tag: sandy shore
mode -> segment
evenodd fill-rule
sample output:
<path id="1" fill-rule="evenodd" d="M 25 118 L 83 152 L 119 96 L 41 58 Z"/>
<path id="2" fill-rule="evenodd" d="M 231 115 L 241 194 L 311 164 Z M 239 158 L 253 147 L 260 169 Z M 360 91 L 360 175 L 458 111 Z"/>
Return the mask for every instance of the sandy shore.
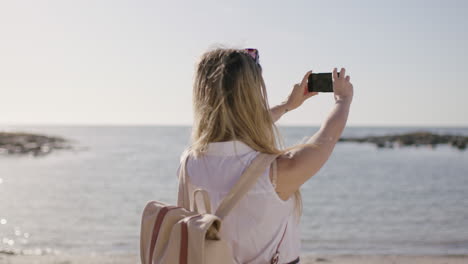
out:
<path id="1" fill-rule="evenodd" d="M 338 256 L 322 255 L 305 255 L 301 257 L 302 259 L 301 264 L 322 263 L 351 264 L 436 264 L 464 264 L 468 263 L 468 255 L 444 256 L 374 256 L 352 255 L 342 255 Z M 24 256 L 4 255 L 0 255 L 0 264 L 76 264 L 80 263 L 101 264 L 135 264 L 139 263 L 139 257 L 136 255 L 123 255 L 101 256 L 58 255 L 56 256 Z"/>
<path id="2" fill-rule="evenodd" d="M 308 256 L 304 256 L 303 260 L 304 260 L 303 264 L 316 263 L 325 263 L 348 264 L 457 264 L 468 263 L 468 255 L 452 256 L 400 256 L 396 255 L 382 256 L 349 255 L 332 256 L 321 255 L 310 255 Z"/>

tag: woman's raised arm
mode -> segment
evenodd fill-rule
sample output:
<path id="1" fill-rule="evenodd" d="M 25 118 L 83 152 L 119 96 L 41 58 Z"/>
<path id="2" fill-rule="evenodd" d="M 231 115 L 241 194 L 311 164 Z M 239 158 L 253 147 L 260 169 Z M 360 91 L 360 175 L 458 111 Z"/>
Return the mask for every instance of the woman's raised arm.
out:
<path id="1" fill-rule="evenodd" d="M 337 68 L 333 69 L 333 85 L 335 102 L 334 106 L 324 122 L 322 124 L 319 130 L 307 141 L 305 145 L 291 151 L 286 155 L 281 155 L 277 160 L 277 177 L 276 190 L 281 199 L 286 200 L 296 191 L 300 188 L 301 185 L 318 172 L 328 159 L 343 131 L 348 117 L 349 111 L 353 96 L 353 86 L 350 82 L 350 76 L 345 76 L 345 70 L 343 67 L 340 72 L 340 77 L 337 76 Z"/>
<path id="2" fill-rule="evenodd" d="M 305 100 L 313 96 L 318 94 L 318 92 L 308 92 L 307 82 L 309 74 L 313 73 L 309 70 L 304 77 L 301 83 L 298 83 L 294 85 L 293 89 L 289 95 L 287 99 L 280 104 L 270 109 L 273 121 L 274 122 L 278 121 L 281 117 L 284 114 L 299 107 Z"/>

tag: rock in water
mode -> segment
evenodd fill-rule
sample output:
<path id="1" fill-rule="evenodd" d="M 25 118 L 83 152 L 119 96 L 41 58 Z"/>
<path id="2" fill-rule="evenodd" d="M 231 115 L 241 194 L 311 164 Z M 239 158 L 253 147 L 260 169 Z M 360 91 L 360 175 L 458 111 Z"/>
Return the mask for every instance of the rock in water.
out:
<path id="1" fill-rule="evenodd" d="M 54 150 L 59 149 L 73 149 L 69 141 L 61 137 L 36 134 L 20 132 L 0 132 L 0 154 L 31 154 L 34 156 L 42 156 L 50 153 Z"/>
<path id="2" fill-rule="evenodd" d="M 402 146 L 415 146 L 428 145 L 434 149 L 438 144 L 448 144 L 461 150 L 465 149 L 468 142 L 468 137 L 459 135 L 443 135 L 433 134 L 429 132 L 421 131 L 417 132 L 409 133 L 397 135 L 369 136 L 360 138 L 340 138 L 340 142 L 357 142 L 361 143 L 366 142 L 375 144 L 379 148 L 392 148 L 396 144 Z"/>

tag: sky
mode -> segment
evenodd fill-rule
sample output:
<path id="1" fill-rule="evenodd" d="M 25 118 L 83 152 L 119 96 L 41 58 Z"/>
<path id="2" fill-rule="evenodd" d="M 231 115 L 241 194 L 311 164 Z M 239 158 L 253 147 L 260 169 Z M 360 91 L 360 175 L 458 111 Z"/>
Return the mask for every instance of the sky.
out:
<path id="1" fill-rule="evenodd" d="M 217 46 L 238 48 L 253 47 L 259 50 L 270 106 L 277 105 L 286 99 L 295 83 L 299 83 L 306 72 L 331 72 L 334 67 L 345 67 L 354 87 L 354 95 L 347 124 L 351 126 L 468 126 L 468 87 L 467 83 L 468 61 L 468 1 L 373 1 L 336 0 L 332 1 L 205 1 L 131 1 L 105 0 L 47 1 L 0 0 L 0 124 L 79 125 L 191 125 L 193 120 L 192 107 L 192 86 L 196 61 L 207 50 Z M 322 93 L 307 100 L 298 108 L 284 115 L 276 124 L 285 125 L 317 126 L 321 124 L 333 107 L 333 94 Z"/>

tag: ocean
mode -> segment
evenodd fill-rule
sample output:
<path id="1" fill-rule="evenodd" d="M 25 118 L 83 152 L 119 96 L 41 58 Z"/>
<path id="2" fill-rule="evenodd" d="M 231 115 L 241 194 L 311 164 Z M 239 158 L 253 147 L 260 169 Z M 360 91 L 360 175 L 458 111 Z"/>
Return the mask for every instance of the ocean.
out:
<path id="1" fill-rule="evenodd" d="M 169 203 L 176 203 L 177 169 L 181 152 L 188 145 L 191 126 L 2 126 L 0 130 L 34 132 L 61 136 L 75 141 L 76 151 L 57 151 L 42 157 L 0 155 L 0 251 L 19 250 L 33 254 L 139 254 L 139 230 L 142 210 L 148 200 L 159 200 Z M 304 209 L 301 221 L 303 254 L 392 254 L 417 255 L 468 254 L 468 152 L 440 144 L 436 148 L 424 147 L 406 147 L 385 149 L 366 143 L 339 142 L 324 167 L 302 186 Z M 375 135 L 420 131 L 468 135 L 468 128 L 408 127 L 346 127 L 343 137 Z M 313 135 L 320 127 L 281 127 L 280 129 L 288 147 Z"/>

